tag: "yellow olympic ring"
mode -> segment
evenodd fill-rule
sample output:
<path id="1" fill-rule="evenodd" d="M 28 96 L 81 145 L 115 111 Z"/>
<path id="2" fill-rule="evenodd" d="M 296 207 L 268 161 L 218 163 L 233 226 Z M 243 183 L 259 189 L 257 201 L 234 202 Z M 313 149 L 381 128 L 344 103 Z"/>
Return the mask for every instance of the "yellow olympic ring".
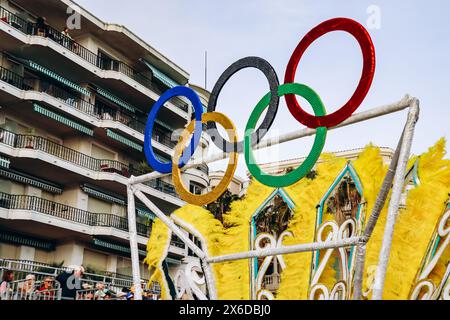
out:
<path id="1" fill-rule="evenodd" d="M 206 194 L 200 195 L 193 194 L 186 189 L 181 179 L 181 171 L 178 164 L 185 145 L 193 131 L 194 131 L 195 121 L 192 121 L 183 132 L 174 150 L 172 165 L 172 177 L 175 188 L 181 199 L 193 205 L 202 206 L 213 202 L 219 198 L 227 189 L 233 178 L 238 162 L 238 152 L 231 152 L 227 169 L 222 180 L 213 190 Z M 211 112 L 202 114 L 202 123 L 205 124 L 210 121 L 220 124 L 228 132 L 229 141 L 236 143 L 238 139 L 235 126 L 227 116 L 218 112 Z"/>

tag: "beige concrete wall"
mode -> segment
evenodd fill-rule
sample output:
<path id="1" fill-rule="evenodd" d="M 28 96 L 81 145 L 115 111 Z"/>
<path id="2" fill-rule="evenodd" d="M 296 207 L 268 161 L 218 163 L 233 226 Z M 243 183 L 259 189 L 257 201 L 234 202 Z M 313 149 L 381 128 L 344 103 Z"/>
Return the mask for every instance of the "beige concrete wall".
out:
<path id="1" fill-rule="evenodd" d="M 5 243 L 0 243 L 0 258 L 5 259 L 18 259 L 20 254 L 19 246 L 17 246 Z"/>
<path id="2" fill-rule="evenodd" d="M 3 192 L 9 194 L 24 194 L 25 190 L 25 186 L 22 184 L 8 180 L 1 178 L 0 179 L 0 192 Z"/>
<path id="3" fill-rule="evenodd" d="M 88 197 L 88 206 L 87 211 L 93 212 L 96 213 L 111 213 L 112 211 L 112 204 L 98 199 L 92 197 Z"/>
<path id="4" fill-rule="evenodd" d="M 64 261 L 64 266 L 77 265 L 82 265 L 83 262 L 84 248 L 83 246 L 74 242 L 70 242 L 62 245 L 57 246 L 55 251 L 55 255 L 57 262 Z"/>

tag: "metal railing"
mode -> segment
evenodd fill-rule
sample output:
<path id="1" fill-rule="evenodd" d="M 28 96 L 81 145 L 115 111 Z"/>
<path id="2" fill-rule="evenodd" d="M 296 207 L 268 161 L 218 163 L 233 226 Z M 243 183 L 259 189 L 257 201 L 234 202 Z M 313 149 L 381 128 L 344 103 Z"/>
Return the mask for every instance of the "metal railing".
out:
<path id="1" fill-rule="evenodd" d="M 13 195 L 0 192 L 0 207 L 8 209 L 19 210 L 28 210 L 37 212 L 66 220 L 79 223 L 90 226 L 101 227 L 109 227 L 124 231 L 128 231 L 128 220 L 127 218 L 108 213 L 94 213 L 52 201 L 37 197 L 24 195 Z M 137 234 L 148 237 L 151 231 L 151 227 L 137 222 Z"/>
<path id="2" fill-rule="evenodd" d="M 145 123 L 125 113 L 112 108 L 100 102 L 96 102 L 95 105 L 83 99 L 72 94 L 61 88 L 54 85 L 50 85 L 43 92 L 63 101 L 63 102 L 80 111 L 101 120 L 110 120 L 119 122 L 132 129 L 144 135 L 146 125 Z M 171 148 L 173 148 L 176 144 L 171 139 L 170 133 L 156 126 L 152 134 L 154 140 L 159 142 Z"/>
<path id="3" fill-rule="evenodd" d="M 53 279 L 54 278 L 49 279 L 49 276 L 39 275 L 41 279 L 37 281 L 24 279 L 10 282 L 7 286 L 5 291 L 0 296 L 0 300 L 61 300 L 61 288 L 59 282 Z M 51 285 L 45 285 L 47 279 L 51 280 Z"/>
<path id="4" fill-rule="evenodd" d="M 4 259 L 0 259 L 0 276 L 7 270 L 13 271 L 15 279 L 24 279 L 16 282 L 25 282 L 26 276 L 29 275 L 33 275 L 35 279 L 36 283 L 41 282 L 47 277 L 51 276 L 54 280 L 59 274 L 72 271 L 66 267 L 56 267 L 45 263 L 25 260 Z M 96 290 L 98 284 L 100 283 L 104 284 L 106 288 L 114 292 L 120 292 L 124 288 L 131 288 L 133 285 L 132 277 L 112 272 L 103 271 L 95 274 L 93 273 L 84 272 L 83 276 L 80 282 L 80 290 L 76 291 L 78 292 L 77 298 L 82 298 L 81 294 Z M 152 290 L 155 288 L 153 282 L 148 289 Z M 149 280 L 147 279 L 142 279 L 143 283 L 148 284 Z"/>
<path id="5" fill-rule="evenodd" d="M 33 32 L 33 24 L 19 17 L 13 13 L 3 7 L 0 7 L 0 20 L 5 22 L 7 23 L 16 29 L 17 29 L 26 34 L 32 34 Z"/>
<path id="6" fill-rule="evenodd" d="M 98 159 L 91 157 L 79 152 L 39 136 L 16 134 L 7 130 L 0 128 L 0 143 L 6 144 L 15 148 L 30 149 L 38 150 L 83 167 L 94 171 L 105 172 L 112 172 L 120 174 L 129 178 L 129 166 L 116 160 Z"/>
<path id="7" fill-rule="evenodd" d="M 111 120 L 119 122 L 132 129 L 144 135 L 146 124 L 133 117 L 109 107 L 101 103 L 93 104 L 55 85 L 41 81 L 41 84 L 45 84 L 45 88 L 42 92 L 60 100 L 71 107 L 100 120 Z M 24 83 L 24 77 L 5 68 L 0 66 L 0 80 L 8 83 L 22 90 L 33 90 L 35 89 Z M 171 134 L 167 131 L 156 126 L 152 136 L 154 139 L 164 145 L 173 148 L 177 144 L 171 140 Z"/>
<path id="8" fill-rule="evenodd" d="M 143 172 L 123 163 L 115 160 L 101 159 L 94 158 L 39 136 L 16 134 L 7 130 L 0 128 L 0 142 L 15 148 L 39 150 L 64 160 L 94 171 L 101 172 L 116 173 L 129 178 L 131 174 L 136 176 L 141 175 Z M 160 180 L 156 180 L 146 184 L 150 187 L 168 194 L 175 197 L 178 197 L 174 187 L 172 184 Z"/>
<path id="9" fill-rule="evenodd" d="M 20 75 L 14 72 L 3 67 L 0 67 L 0 81 L 3 81 L 12 85 L 22 90 L 32 90 L 32 88 L 24 83 L 24 78 Z"/>
<path id="10" fill-rule="evenodd" d="M 148 182 L 145 182 L 144 184 L 149 186 L 152 188 L 162 192 L 173 196 L 179 198 L 179 195 L 176 193 L 174 185 L 171 184 L 160 179 L 156 179 Z M 136 174 L 139 175 L 141 174 Z"/>
<path id="11" fill-rule="evenodd" d="M 91 51 L 60 31 L 48 25 L 41 29 L 34 23 L 24 20 L 5 8 L 0 6 L 0 20 L 4 21 L 16 29 L 28 35 L 42 36 L 50 39 L 72 52 L 79 56 L 84 60 L 97 67 L 104 70 L 110 70 L 119 72 L 132 79 L 145 87 L 154 91 L 159 91 L 153 84 L 152 80 L 124 62 L 102 57 Z M 187 109 L 185 105 L 175 105 L 180 109 L 187 112 Z"/>
<path id="12" fill-rule="evenodd" d="M 197 167 L 195 168 L 198 170 L 204 173 L 208 176 L 209 176 L 209 169 L 208 165 L 204 164 L 202 164 Z"/>

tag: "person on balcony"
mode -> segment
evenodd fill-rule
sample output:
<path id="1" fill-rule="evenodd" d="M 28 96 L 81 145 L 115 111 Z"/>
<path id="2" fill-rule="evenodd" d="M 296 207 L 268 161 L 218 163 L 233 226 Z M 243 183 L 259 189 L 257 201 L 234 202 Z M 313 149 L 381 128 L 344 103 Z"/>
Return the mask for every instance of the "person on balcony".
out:
<path id="1" fill-rule="evenodd" d="M 10 270 L 8 270 L 3 273 L 3 275 L 2 280 L 0 284 L 0 300 L 4 300 L 7 298 L 6 296 L 8 292 L 8 286 L 13 280 L 14 282 L 14 272 Z"/>
<path id="2" fill-rule="evenodd" d="M 31 300 L 33 295 L 35 292 L 35 275 L 31 274 L 28 274 L 25 279 L 20 288 L 21 296 L 22 299 L 27 300 Z"/>
<path id="3" fill-rule="evenodd" d="M 37 295 L 39 300 L 54 300 L 55 298 L 55 294 L 54 281 L 53 277 L 49 276 L 48 276 L 46 277 L 45 277 L 43 282 L 42 284 L 37 291 Z"/>
<path id="4" fill-rule="evenodd" d="M 106 294 L 107 296 L 108 291 L 105 287 L 105 284 L 102 282 L 101 282 L 97 284 L 97 289 L 94 295 L 94 299 L 97 300 L 105 300 Z"/>
<path id="5" fill-rule="evenodd" d="M 81 266 L 73 266 L 68 268 L 73 271 L 63 273 L 57 276 L 56 280 L 60 283 L 61 287 L 61 293 L 62 299 L 67 300 L 75 300 L 77 296 L 77 291 L 83 289 L 81 285 L 81 279 L 84 273 L 84 268 Z"/>
<path id="6" fill-rule="evenodd" d="M 49 32 L 48 26 L 46 22 L 46 18 L 44 17 L 39 17 L 37 18 L 36 27 L 36 31 L 38 36 L 47 37 L 48 35 L 48 30 Z"/>

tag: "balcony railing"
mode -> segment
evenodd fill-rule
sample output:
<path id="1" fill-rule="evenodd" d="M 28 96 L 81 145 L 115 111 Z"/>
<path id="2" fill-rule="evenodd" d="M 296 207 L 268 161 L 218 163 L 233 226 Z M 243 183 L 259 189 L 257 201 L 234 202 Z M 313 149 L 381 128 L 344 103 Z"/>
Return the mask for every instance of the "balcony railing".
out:
<path id="1" fill-rule="evenodd" d="M 24 78 L 18 74 L 10 70 L 0 67 L 0 80 L 10 84 L 22 90 L 31 90 L 32 88 L 24 83 Z"/>
<path id="2" fill-rule="evenodd" d="M 0 128 L 0 142 L 15 148 L 38 150 L 57 157 L 61 159 L 75 164 L 93 171 L 115 173 L 116 173 L 129 178 L 131 174 L 136 175 L 144 174 L 130 166 L 115 160 L 101 159 L 94 158 L 46 139 L 39 136 L 16 134 L 7 130 Z M 172 196 L 177 197 L 174 186 L 166 182 L 157 180 L 146 184 L 157 190 L 168 194 Z"/>
<path id="3" fill-rule="evenodd" d="M 4 193 L 0 193 L 0 207 L 2 208 L 20 210 L 28 210 L 37 212 L 66 220 L 79 223 L 90 226 L 105 227 L 109 227 L 124 231 L 128 231 L 128 221 L 126 218 L 107 213 L 93 213 L 41 198 L 32 196 L 18 195 L 12 195 Z M 137 234 L 148 237 L 150 234 L 151 227 L 143 224 L 137 223 Z"/>
<path id="4" fill-rule="evenodd" d="M 209 176 L 209 168 L 206 164 L 202 164 L 197 167 L 195 168 L 198 170 L 204 173 L 208 176 Z"/>
<path id="5" fill-rule="evenodd" d="M 5 270 L 10 270 L 14 271 L 15 279 L 25 279 L 26 275 L 31 274 L 35 275 L 35 279 L 38 280 L 46 276 L 51 276 L 55 278 L 61 273 L 71 271 L 65 267 L 56 267 L 46 263 L 24 260 L 0 259 L 0 274 Z M 101 282 L 105 284 L 112 289 L 116 291 L 120 291 L 124 287 L 130 288 L 133 284 L 133 280 L 132 276 L 120 274 L 119 273 L 104 271 L 96 271 L 96 273 L 92 273 L 84 272 L 82 282 L 86 283 L 95 288 L 95 284 Z M 149 282 L 146 278 L 141 280 L 145 283 Z M 154 288 L 154 283 L 152 283 Z"/>
<path id="6" fill-rule="evenodd" d="M 142 134 L 144 134 L 146 124 L 133 117 L 102 104 L 100 105 L 95 105 L 81 98 L 76 96 L 57 86 L 52 84 L 47 84 L 42 92 L 45 93 L 62 101 L 66 104 L 82 112 L 101 120 L 110 120 L 117 121 Z M 24 83 L 24 77 L 5 68 L 0 67 L 0 80 L 8 83 L 22 90 L 35 90 L 32 87 Z M 164 145 L 174 149 L 176 142 L 171 141 L 171 134 L 165 130 L 156 126 L 152 135 L 154 140 L 159 142 Z"/>
<path id="7" fill-rule="evenodd" d="M 130 66 L 123 62 L 104 58 L 91 51 L 56 29 L 48 25 L 44 29 L 40 30 L 36 27 L 36 24 L 22 19 L 13 13 L 3 7 L 0 7 L 0 19 L 15 28 L 28 35 L 34 35 L 47 37 L 65 48 L 79 56 L 84 60 L 97 67 L 104 70 L 112 70 L 123 74 L 139 83 L 145 87 L 154 91 L 159 91 L 154 86 L 151 79 L 150 79 Z M 186 112 L 187 112 L 186 106 L 177 106 L 177 107 Z"/>
<path id="8" fill-rule="evenodd" d="M 0 142 L 16 148 L 38 150 L 83 167 L 93 171 L 106 172 L 112 172 L 120 174 L 127 177 L 129 176 L 129 166 L 118 161 L 105 159 L 97 159 L 89 156 L 46 139 L 39 136 L 14 134 L 14 133 L 0 128 Z"/>

